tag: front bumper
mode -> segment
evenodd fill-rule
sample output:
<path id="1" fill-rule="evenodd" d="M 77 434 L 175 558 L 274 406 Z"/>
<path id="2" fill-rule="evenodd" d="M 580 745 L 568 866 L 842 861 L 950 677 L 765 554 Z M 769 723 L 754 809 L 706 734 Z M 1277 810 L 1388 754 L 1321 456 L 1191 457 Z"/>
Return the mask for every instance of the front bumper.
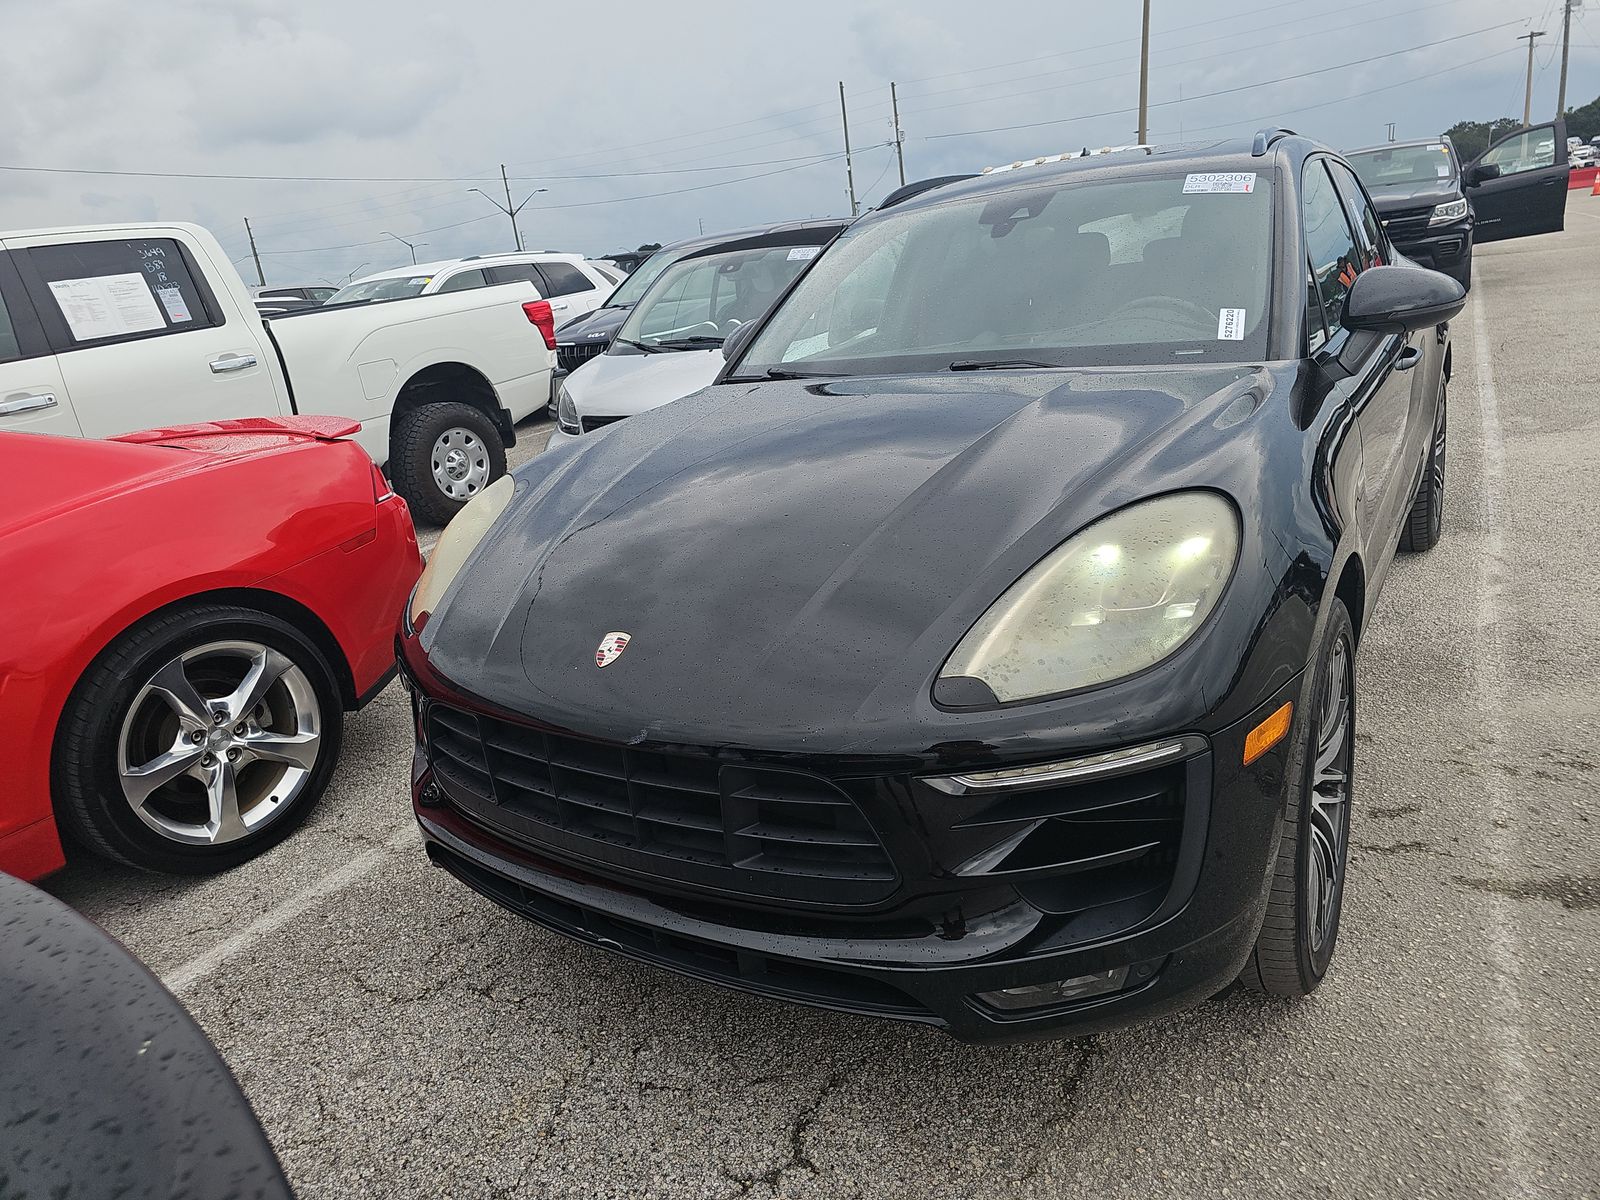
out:
<path id="1" fill-rule="evenodd" d="M 1473 225 L 1469 219 L 1428 230 L 1425 234 L 1409 236 L 1403 235 L 1393 237 L 1395 245 L 1406 257 L 1419 265 L 1451 274 L 1458 273 L 1471 253 L 1473 242 Z"/>
<path id="2" fill-rule="evenodd" d="M 412 765 L 414 810 L 431 860 L 494 901 L 566 936 L 724 986 L 830 1009 L 925 1023 L 969 1041 L 1003 1041 L 1092 1032 L 1192 1005 L 1227 987 L 1248 957 L 1260 924 L 1285 796 L 1289 737 L 1248 767 L 1240 765 L 1247 732 L 1288 699 L 1298 701 L 1298 676 L 1242 721 L 1208 734 L 1188 734 L 1183 759 L 1154 771 L 1131 770 L 1107 782 L 1116 796 L 1078 794 L 1067 817 L 1039 817 L 1055 803 L 1056 790 L 1020 793 L 1025 810 L 997 810 L 994 796 L 958 797 L 934 789 L 899 760 L 823 762 L 812 756 L 695 751 L 682 747 L 621 747 L 590 741 L 481 704 L 430 672 L 413 639 L 401 643 L 401 663 L 424 735 Z M 980 995 L 1116 971 L 1127 968 L 1118 991 L 1069 1003 L 1003 1012 Z M 1160 869 L 1137 875 L 1111 825 L 1152 828 L 1168 821 L 1152 859 Z M 773 824 L 804 807 L 799 793 L 778 794 L 786 778 L 823 804 L 851 810 L 851 822 Z M 772 838 L 793 839 L 797 829 L 814 835 L 798 866 L 773 856 Z M 450 747 L 461 730 L 482 739 L 482 772 Z M 698 799 L 683 762 L 717 780 Z M 1137 819 L 1094 826 L 1083 814 L 1100 811 Z M 776 797 L 778 808 L 749 808 L 751 797 Z M 848 862 L 820 852 L 849 842 Z M 662 800 L 682 795 L 682 809 L 663 811 Z M 856 834 L 867 828 L 878 834 L 875 850 Z M 710 832 L 694 819 L 711 811 Z"/>

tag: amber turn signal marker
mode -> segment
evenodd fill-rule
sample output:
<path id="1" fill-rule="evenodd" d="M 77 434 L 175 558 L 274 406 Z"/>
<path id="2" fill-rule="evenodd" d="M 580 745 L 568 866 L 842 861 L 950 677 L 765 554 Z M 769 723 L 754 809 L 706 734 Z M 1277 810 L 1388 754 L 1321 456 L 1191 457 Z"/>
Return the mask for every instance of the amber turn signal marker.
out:
<path id="1" fill-rule="evenodd" d="M 1289 732 L 1293 708 L 1292 702 L 1286 702 L 1249 733 L 1244 744 L 1243 763 L 1249 765 L 1277 744 Z"/>

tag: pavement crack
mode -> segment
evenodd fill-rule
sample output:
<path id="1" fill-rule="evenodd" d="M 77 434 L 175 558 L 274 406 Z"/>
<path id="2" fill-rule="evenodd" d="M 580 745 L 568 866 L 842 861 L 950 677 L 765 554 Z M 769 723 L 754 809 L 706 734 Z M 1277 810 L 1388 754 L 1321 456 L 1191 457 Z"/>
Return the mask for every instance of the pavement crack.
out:
<path id="1" fill-rule="evenodd" d="M 813 1100 L 798 1112 L 790 1122 L 786 1135 L 788 1156 L 785 1161 L 761 1173 L 747 1176 L 737 1175 L 720 1166 L 721 1174 L 738 1189 L 726 1194 L 721 1200 L 731 1200 L 748 1195 L 757 1183 L 776 1189 L 783 1176 L 793 1170 L 802 1170 L 814 1178 L 821 1176 L 821 1170 L 806 1149 L 806 1136 L 816 1121 L 817 1115 L 826 1100 L 849 1080 L 847 1073 L 841 1070 L 834 1070 L 827 1076 Z"/>

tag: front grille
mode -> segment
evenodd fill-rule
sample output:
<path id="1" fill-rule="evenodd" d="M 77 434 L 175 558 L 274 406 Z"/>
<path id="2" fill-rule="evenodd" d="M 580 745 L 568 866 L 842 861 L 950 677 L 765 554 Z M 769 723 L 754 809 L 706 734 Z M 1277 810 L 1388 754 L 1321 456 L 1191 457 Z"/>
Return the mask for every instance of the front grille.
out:
<path id="1" fill-rule="evenodd" d="M 558 735 L 430 702 L 427 708 L 428 758 L 447 795 L 469 817 L 530 844 L 564 849 L 637 871 L 732 890 L 835 903 L 861 903 L 884 898 L 892 891 L 898 876 L 881 841 L 853 799 L 828 780 L 799 771 L 724 763 L 707 754 L 658 752 Z"/>
<path id="2" fill-rule="evenodd" d="M 621 415 L 593 415 L 580 417 L 580 426 L 582 431 L 586 433 L 625 419 L 626 414 Z"/>
<path id="3" fill-rule="evenodd" d="M 604 353 L 609 344 L 609 339 L 571 343 L 558 343 L 557 350 L 558 367 L 562 370 L 569 373 L 587 361 Z"/>
<path id="4" fill-rule="evenodd" d="M 603 945 L 678 971 L 731 986 L 810 1003 L 868 1013 L 927 1019 L 930 1011 L 903 992 L 876 979 L 803 961 L 755 953 L 671 933 L 657 927 L 635 923 L 540 892 L 431 840 L 426 847 L 431 858 L 469 886 L 506 907 L 546 927 L 590 944 Z"/>
<path id="5" fill-rule="evenodd" d="M 1396 210 L 1381 217 L 1382 224 L 1391 238 L 1400 242 L 1426 233 L 1433 210 L 1433 204 L 1421 207 Z"/>

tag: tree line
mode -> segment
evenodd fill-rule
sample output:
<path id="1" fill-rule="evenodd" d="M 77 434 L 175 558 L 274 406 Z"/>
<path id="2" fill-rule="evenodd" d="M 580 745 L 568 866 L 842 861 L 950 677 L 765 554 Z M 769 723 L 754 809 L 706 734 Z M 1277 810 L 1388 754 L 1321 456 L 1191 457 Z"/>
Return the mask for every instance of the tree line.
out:
<path id="1" fill-rule="evenodd" d="M 1483 152 L 1495 140 L 1522 127 L 1521 120 L 1510 117 L 1503 117 L 1490 121 L 1460 121 L 1445 131 L 1455 146 L 1458 154 L 1463 161 L 1469 161 Z M 1600 96 L 1581 107 L 1566 109 L 1567 135 L 1578 137 L 1587 143 L 1600 134 Z"/>

